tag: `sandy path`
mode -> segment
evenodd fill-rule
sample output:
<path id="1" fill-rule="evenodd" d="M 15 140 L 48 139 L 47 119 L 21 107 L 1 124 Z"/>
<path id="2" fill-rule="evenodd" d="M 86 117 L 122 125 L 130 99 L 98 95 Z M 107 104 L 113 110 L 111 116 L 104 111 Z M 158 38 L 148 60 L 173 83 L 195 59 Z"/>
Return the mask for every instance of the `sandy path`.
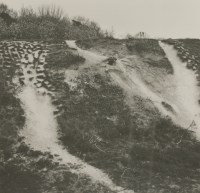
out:
<path id="1" fill-rule="evenodd" d="M 66 41 L 66 42 L 69 47 L 77 50 L 78 54 L 86 59 L 85 64 L 88 65 L 92 65 L 100 63 L 108 57 L 102 56 L 104 55 L 97 54 L 87 50 L 84 50 L 80 48 L 77 46 L 75 41 L 73 40 L 68 40 L 70 41 Z"/>
<path id="2" fill-rule="evenodd" d="M 163 101 L 166 101 L 161 95 L 155 92 L 148 87 L 145 83 L 138 75 L 136 70 L 128 68 L 122 61 L 118 61 L 117 66 L 116 66 L 119 71 L 123 73 L 119 73 L 114 70 L 115 71 L 112 70 L 109 72 L 112 78 L 119 86 L 125 90 L 126 94 L 130 96 L 132 98 L 131 96 L 140 96 L 145 99 L 150 99 L 156 108 L 164 115 L 173 116 L 173 114 L 166 109 L 162 104 Z M 174 108 L 175 108 L 171 103 L 170 105 Z M 131 100 L 130 103 L 128 100 L 128 103 L 132 104 Z M 170 103 L 168 100 L 167 103 Z"/>
<path id="3" fill-rule="evenodd" d="M 174 122 L 179 125 L 185 128 L 188 128 L 196 132 L 198 138 L 200 139 L 200 108 L 198 102 L 200 94 L 195 74 L 193 71 L 186 68 L 186 64 L 184 63 L 178 58 L 176 50 L 172 46 L 159 42 L 160 45 L 166 54 L 174 70 L 174 74 L 167 77 L 161 80 L 157 80 L 155 76 L 154 84 L 158 81 L 162 81 L 158 84 L 167 89 L 156 91 L 149 87 L 138 73 L 134 68 L 129 68 L 127 65 L 129 62 L 128 58 L 118 59 L 117 64 L 113 67 L 107 66 L 109 74 L 112 78 L 127 94 L 131 96 L 138 95 L 146 99 L 150 99 L 156 108 L 165 116 L 171 117 Z M 87 59 L 89 63 L 102 63 L 105 58 L 104 56 L 81 49 L 76 46 L 75 41 L 66 41 L 69 47 L 77 49 L 79 54 Z M 169 105 L 172 110 L 171 112 L 163 103 Z M 142 74 L 142 68 L 141 71 Z"/>
<path id="4" fill-rule="evenodd" d="M 186 128 L 187 128 L 193 123 L 193 127 L 189 128 L 193 130 L 197 133 L 197 137 L 200 138 L 200 108 L 198 102 L 198 101 L 200 94 L 199 89 L 197 86 L 197 82 L 195 74 L 193 71 L 186 68 L 186 63 L 184 63 L 179 59 L 177 55 L 177 51 L 173 48 L 173 46 L 166 44 L 160 42 L 160 46 L 162 47 L 166 54 L 173 67 L 174 71 L 175 84 L 173 84 L 177 87 L 175 89 L 173 101 L 171 101 L 177 108 L 177 115 L 174 119 L 175 122 L 180 125 Z"/>
<path id="5" fill-rule="evenodd" d="M 124 190 L 124 188 L 116 186 L 109 177 L 109 176 L 102 171 L 94 167 L 87 164 L 78 158 L 70 154 L 60 143 L 58 139 L 58 125 L 53 111 L 56 111 L 56 107 L 52 105 L 52 100 L 51 98 L 52 92 L 41 86 L 44 81 L 43 79 L 38 79 L 37 76 L 36 67 L 32 59 L 31 54 L 28 56 L 30 57 L 22 58 L 20 63 L 18 65 L 23 73 L 22 79 L 24 84 L 21 88 L 21 92 L 18 93 L 18 98 L 22 101 L 22 106 L 24 110 L 26 118 L 25 126 L 21 133 L 21 135 L 25 137 L 25 142 L 32 148 L 39 151 L 44 152 L 49 152 L 54 156 L 56 153 L 55 160 L 62 164 L 64 164 L 69 167 L 73 165 L 77 167 L 71 167 L 71 172 L 85 175 L 91 178 L 94 183 L 101 183 L 106 186 L 110 188 L 112 191 L 124 193 L 133 193 L 133 190 Z M 44 63 L 40 68 L 44 69 L 45 57 L 42 57 L 40 61 Z M 41 57 L 36 54 L 36 58 Z M 48 95 L 49 92 L 51 95 Z M 29 60 L 29 62 L 26 61 Z"/>
<path id="6" fill-rule="evenodd" d="M 38 73 L 36 71 L 35 64 L 32 62 L 34 57 L 39 58 L 43 65 L 39 66 L 40 70 L 44 70 L 45 62 L 45 54 L 40 56 L 37 51 L 33 53 L 29 53 L 26 58 L 24 57 L 27 51 L 25 50 L 20 62 L 17 64 L 21 69 L 23 73 L 23 80 L 24 86 L 21 87 L 21 92 L 19 92 L 18 96 L 22 103 L 22 106 L 25 112 L 26 120 L 25 126 L 21 134 L 21 135 L 25 137 L 25 141 L 32 149 L 58 155 L 57 160 L 62 164 L 79 166 L 75 169 L 71 169 L 72 172 L 79 173 L 89 176 L 94 182 L 99 182 L 107 186 L 114 191 L 124 193 L 133 193 L 133 190 L 125 190 L 121 187 L 116 186 L 109 177 L 102 171 L 85 163 L 78 158 L 72 155 L 59 143 L 58 126 L 54 112 L 56 111 L 56 107 L 52 105 L 52 98 L 51 100 L 52 91 L 45 88 L 41 87 L 41 81 L 45 81 L 37 78 Z M 153 92 L 140 78 L 135 71 L 125 67 L 121 61 L 118 62 L 114 70 L 108 71 L 117 84 L 127 91 L 133 93 L 140 93 L 141 96 L 149 98 L 153 101 L 156 107 L 165 115 L 171 116 L 174 122 L 184 127 L 188 127 L 193 121 L 196 123 L 197 128 L 200 128 L 200 123 L 199 119 L 200 109 L 198 103 L 199 92 L 197 86 L 197 82 L 194 73 L 186 68 L 186 65 L 179 60 L 173 47 L 162 43 L 159 44 L 165 52 L 174 69 L 174 75 L 175 83 L 172 84 L 176 87 L 173 100 L 166 101 L 166 97 L 164 95 Z M 78 53 L 86 59 L 85 64 L 89 65 L 101 63 L 106 57 L 79 48 L 76 46 L 75 41 L 67 41 L 69 47 L 77 49 Z M 161 105 L 162 100 L 168 103 L 176 110 L 176 115 L 172 114 Z M 71 78 L 71 70 L 65 76 L 69 76 L 68 80 L 66 77 L 66 82 L 68 82 L 78 75 L 74 74 Z M 195 130 L 200 138 L 200 129 Z M 72 87 L 77 86 L 72 84 Z M 116 69 L 119 71 L 116 73 Z"/>
<path id="7" fill-rule="evenodd" d="M 155 81 L 156 82 L 160 81 L 159 85 L 166 89 L 162 90 L 153 90 L 143 79 L 134 68 L 129 68 L 126 64 L 128 62 L 124 62 L 126 58 L 122 60 L 118 60 L 114 70 L 110 70 L 110 74 L 112 78 L 128 95 L 133 96 L 137 95 L 145 99 L 150 99 L 154 105 L 160 112 L 162 115 L 171 117 L 175 124 L 179 125 L 185 128 L 195 131 L 199 140 L 200 138 L 200 109 L 198 101 L 200 94 L 199 89 L 197 86 L 197 82 L 195 74 L 193 71 L 186 68 L 186 63 L 184 63 L 178 58 L 176 50 L 171 46 L 160 42 L 160 45 L 166 54 L 172 66 L 174 71 L 173 75 L 162 75 L 166 77 L 163 79 L 157 80 L 157 77 L 155 76 L 151 83 L 155 85 Z M 163 102 L 171 107 L 174 111 L 170 111 L 162 104 Z M 142 67 L 139 73 L 144 73 Z M 159 76 L 161 72 L 157 68 Z"/>

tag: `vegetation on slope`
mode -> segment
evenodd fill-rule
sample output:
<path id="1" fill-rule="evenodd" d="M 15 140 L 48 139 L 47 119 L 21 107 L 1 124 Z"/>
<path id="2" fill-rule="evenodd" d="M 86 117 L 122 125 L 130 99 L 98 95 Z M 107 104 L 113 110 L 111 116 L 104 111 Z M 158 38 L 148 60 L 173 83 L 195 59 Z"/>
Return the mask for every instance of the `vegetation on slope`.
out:
<path id="1" fill-rule="evenodd" d="M 47 63 L 46 67 L 51 69 L 53 70 L 63 68 L 67 68 L 71 66 L 72 65 L 77 65 L 82 63 L 86 60 L 77 53 L 74 52 L 74 50 L 69 49 L 65 42 L 61 42 L 60 44 L 51 44 L 51 46 L 49 46 L 50 52 L 47 57 Z"/>
<path id="2" fill-rule="evenodd" d="M 14 96 L 15 91 L 14 86 L 11 82 L 15 68 L 6 69 L 2 67 L 4 66 L 2 59 L 0 59 L 0 93 L 1 91 L 0 100 L 0 180 L 0 193 L 9 193 L 18 192 L 23 193 L 28 192 L 32 192 L 36 193 L 40 188 L 40 184 L 41 180 L 40 176 L 36 174 L 29 169 L 25 165 L 25 160 L 17 153 L 19 145 L 21 138 L 19 135 L 20 130 L 24 127 L 24 113 L 21 108 L 19 100 Z"/>
<path id="3" fill-rule="evenodd" d="M 125 96 L 121 88 L 113 85 L 108 74 L 101 74 L 96 70 L 90 68 L 81 73 L 77 81 L 78 85 L 76 89 L 72 90 L 64 81 L 64 73 L 58 72 L 50 75 L 50 78 L 57 89 L 59 97 L 57 103 L 63 105 L 62 109 L 63 113 L 58 117 L 58 121 L 60 128 L 60 139 L 70 152 L 78 156 L 90 164 L 107 172 L 116 183 L 129 189 L 133 189 L 137 192 L 150 192 L 154 193 L 161 192 L 165 193 L 174 192 L 178 192 L 182 193 L 187 192 L 198 192 L 200 178 L 199 177 L 200 166 L 199 162 L 200 156 L 200 144 L 193 136 L 192 132 L 173 124 L 171 120 L 165 117 L 160 117 L 153 115 L 149 125 L 145 124 L 145 119 L 135 111 L 132 112 L 125 102 Z M 100 40 L 95 40 L 89 45 L 93 48 L 102 43 Z M 149 114 L 151 113 L 141 103 L 141 108 Z M 147 55 L 152 49 L 145 49 Z M 123 41 L 119 40 L 118 44 L 123 44 Z M 84 46 L 84 41 L 78 42 Z M 117 40 L 108 40 L 116 43 Z M 161 51 L 154 54 L 163 54 Z M 155 41 L 154 45 L 159 46 Z M 160 46 L 156 49 L 160 50 Z"/>
<path id="4" fill-rule="evenodd" d="M 55 192 L 59 193 L 63 192 L 78 193 L 76 192 L 95 193 L 97 192 L 102 193 L 112 193 L 107 188 L 100 184 L 93 184 L 89 178 L 81 174 L 77 175 L 70 172 L 70 166 L 65 165 L 61 165 L 53 159 L 58 155 L 53 155 L 48 152 L 44 153 L 32 149 L 23 141 L 23 137 L 20 136 L 20 132 L 25 125 L 25 116 L 19 100 L 16 95 L 21 87 L 17 88 L 15 84 L 11 83 L 15 75 L 17 68 L 13 60 L 11 64 L 12 68 L 6 68 L 7 62 L 1 58 L 0 61 L 0 89 L 1 93 L 0 98 L 0 193 L 34 193 Z M 50 44 L 53 52 L 54 50 L 52 44 Z M 42 45 L 45 42 L 41 42 Z"/>
<path id="5" fill-rule="evenodd" d="M 60 8 L 53 6 L 40 7 L 38 10 L 34 10 L 31 8 L 22 8 L 20 12 L 18 13 L 15 11 L 8 8 L 6 4 L 0 4 L 0 39 L 20 39 L 27 40 L 25 39 L 32 40 L 42 40 L 46 39 L 50 40 L 69 39 L 87 39 L 100 38 L 106 35 L 108 33 L 103 32 L 97 23 L 83 17 L 77 17 L 72 20 L 65 16 L 63 12 Z"/>
<path id="6" fill-rule="evenodd" d="M 168 59 L 165 55 L 164 51 L 162 49 L 159 45 L 158 41 L 153 39 L 143 39 L 145 40 L 138 39 L 134 39 L 132 40 L 128 40 L 126 44 L 128 50 L 133 54 L 139 55 L 144 58 L 146 58 L 145 54 L 146 55 L 159 56 L 162 58 L 158 60 L 153 59 L 156 57 L 149 57 L 147 61 L 146 62 L 151 66 L 152 66 L 160 68 L 164 68 L 171 74 L 173 73 L 173 69 Z"/>
<path id="7" fill-rule="evenodd" d="M 61 110 L 63 113 L 58 118 L 60 129 L 60 139 L 70 152 L 76 155 L 90 164 L 106 171 L 118 185 L 132 189 L 138 192 L 166 193 L 173 192 L 199 192 L 200 172 L 200 144 L 193 136 L 192 132 L 174 125 L 169 118 L 155 116 L 147 126 L 144 119 L 133 110 L 133 113 L 124 101 L 125 95 L 119 87 L 113 85 L 108 74 L 91 73 L 91 68 L 78 78 L 78 87 L 72 91 L 64 81 L 64 73 L 59 73 L 59 69 L 68 68 L 75 64 L 77 69 L 85 60 L 62 45 L 51 45 L 51 51 L 47 59 L 49 72 L 48 77 L 56 89 L 58 99 L 56 103 L 62 104 Z M 0 101 L 0 180 L 0 191 L 4 193 L 23 192 L 68 192 L 72 193 L 83 192 L 110 192 L 97 185 L 91 184 L 90 180 L 62 170 L 62 175 L 58 174 L 59 167 L 57 163 L 53 163 L 53 156 L 48 153 L 44 155 L 29 149 L 24 143 L 18 143 L 22 140 L 18 135 L 19 130 L 24 124 L 23 112 L 18 101 L 13 95 L 13 87 L 7 83 L 8 75 L 14 76 L 11 69 L 5 73 L 5 69 L 1 69 L 0 76 L 0 88 L 1 92 Z M 73 26 L 72 22 L 66 18 L 53 15 L 45 9 L 39 14 L 30 9 L 24 9 L 19 16 L 14 16 L 13 22 L 8 23 L 1 19 L 0 35 L 4 39 L 50 39 L 69 38 L 84 39 L 100 37 L 99 35 L 88 32 L 85 27 Z M 112 39 L 89 40 L 78 41 L 86 48 L 91 48 L 106 41 L 108 45 L 118 45 L 124 44 L 129 54 L 134 54 L 143 58 L 147 55 L 164 57 L 164 54 L 156 40 L 124 40 L 120 41 Z M 168 60 L 156 61 L 152 59 L 148 64 L 159 67 L 160 62 L 171 73 L 173 72 Z M 197 46 L 192 43 L 186 42 L 187 46 L 197 51 Z M 151 112 L 143 106 L 143 110 L 150 114 Z"/>
<path id="8" fill-rule="evenodd" d="M 101 39 L 83 40 L 79 40 L 78 39 L 77 44 L 84 49 L 93 49 L 103 53 L 105 55 L 109 55 L 107 56 L 114 55 L 112 56 L 118 55 L 119 58 L 122 58 L 128 55 L 135 55 L 138 57 L 151 67 L 159 68 L 164 69 L 170 74 L 173 74 L 173 70 L 172 66 L 168 60 L 163 50 L 159 45 L 159 41 L 152 39 L 129 39 L 119 40 L 111 38 L 103 38 Z"/>

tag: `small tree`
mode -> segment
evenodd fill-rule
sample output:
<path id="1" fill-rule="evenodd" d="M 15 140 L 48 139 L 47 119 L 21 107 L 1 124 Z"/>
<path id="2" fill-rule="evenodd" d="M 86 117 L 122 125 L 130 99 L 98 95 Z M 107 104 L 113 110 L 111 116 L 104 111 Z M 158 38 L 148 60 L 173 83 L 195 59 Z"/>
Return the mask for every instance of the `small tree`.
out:
<path id="1" fill-rule="evenodd" d="M 3 19 L 7 26 L 11 25 L 12 23 L 16 21 L 17 16 L 17 12 L 16 12 L 13 10 L 8 8 L 8 6 L 2 3 L 0 5 L 0 18 Z"/>
<path id="2" fill-rule="evenodd" d="M 92 21 L 90 24 L 90 28 L 95 32 L 97 37 L 99 37 L 103 36 L 103 33 L 100 27 L 96 22 Z"/>
<path id="3" fill-rule="evenodd" d="M 18 15 L 17 12 L 12 9 L 8 8 L 9 7 L 5 4 L 1 3 L 0 6 L 0 13 L 6 13 L 11 17 L 14 19 L 16 19 Z"/>
<path id="4" fill-rule="evenodd" d="M 64 13 L 62 9 L 54 5 L 50 5 L 52 6 L 42 6 L 38 8 L 38 16 L 41 17 L 49 17 L 54 18 L 58 20 L 60 20 L 64 17 Z"/>
<path id="5" fill-rule="evenodd" d="M 5 4 L 1 3 L 0 6 L 0 13 L 4 13 L 2 12 L 7 13 L 9 12 L 8 6 Z"/>
<path id="6" fill-rule="evenodd" d="M 114 31 L 113 26 L 111 30 L 106 30 L 104 33 L 105 38 L 114 38 Z"/>
<path id="7" fill-rule="evenodd" d="M 32 9 L 34 8 L 28 8 L 22 7 L 20 11 L 20 17 L 23 18 L 28 18 L 26 19 L 31 18 L 36 18 L 37 16 L 34 10 Z"/>

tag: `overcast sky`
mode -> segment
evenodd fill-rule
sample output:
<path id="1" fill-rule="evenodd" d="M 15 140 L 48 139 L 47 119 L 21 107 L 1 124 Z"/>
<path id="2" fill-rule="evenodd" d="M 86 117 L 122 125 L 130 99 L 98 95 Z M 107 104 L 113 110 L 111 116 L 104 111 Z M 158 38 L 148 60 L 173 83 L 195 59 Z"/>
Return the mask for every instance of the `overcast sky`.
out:
<path id="1" fill-rule="evenodd" d="M 115 32 L 118 36 L 127 34 L 128 33 L 133 35 L 140 31 L 144 31 L 148 33 L 151 37 L 181 37 L 200 38 L 200 0 L 0 0 L 7 4 L 11 7 L 15 9 L 20 9 L 23 5 L 28 6 L 37 7 L 41 5 L 52 4 L 58 5 L 65 11 L 67 15 L 71 17 L 79 15 L 87 17 L 97 22 L 105 29 L 110 29 L 113 27 Z"/>

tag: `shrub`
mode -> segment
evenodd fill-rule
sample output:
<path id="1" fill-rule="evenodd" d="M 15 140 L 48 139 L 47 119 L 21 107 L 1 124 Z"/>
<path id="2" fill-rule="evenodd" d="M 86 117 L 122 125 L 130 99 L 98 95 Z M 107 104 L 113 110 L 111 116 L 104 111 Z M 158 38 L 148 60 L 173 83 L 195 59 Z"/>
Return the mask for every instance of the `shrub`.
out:
<path id="1" fill-rule="evenodd" d="M 102 37 L 103 33 L 101 29 L 98 24 L 94 22 L 84 18 L 80 17 L 76 18 L 82 23 L 80 26 L 74 26 L 70 19 L 64 16 L 62 9 L 55 6 L 41 6 L 38 10 L 34 10 L 31 8 L 25 8 L 23 7 L 19 13 L 19 17 L 13 10 L 8 9 L 8 7 L 4 4 L 0 8 L 0 15 L 3 9 L 3 14 L 5 13 L 9 19 L 8 22 L 4 17 L 0 23 L 0 37 L 3 39 L 13 39 L 11 38 L 18 39 L 59 39 L 85 39 Z"/>
<path id="2" fill-rule="evenodd" d="M 38 25 L 37 21 L 33 20 L 35 19 L 25 18 L 21 18 L 20 20 L 19 18 L 19 23 L 18 23 L 20 27 L 20 37 L 17 38 L 23 37 L 21 38 L 25 39 L 37 39 L 39 38 L 38 29 Z"/>
<path id="3" fill-rule="evenodd" d="M 55 38 L 58 39 L 66 39 L 68 31 L 69 31 L 71 23 L 70 23 L 69 19 L 65 17 L 66 18 L 64 18 L 61 20 L 57 22 L 56 21 L 55 30 Z"/>
<path id="4" fill-rule="evenodd" d="M 17 23 L 13 23 L 13 25 L 12 23 L 8 29 L 9 38 L 10 37 L 15 39 L 20 38 L 21 38 L 21 34 L 20 36 L 21 32 L 21 26 Z"/>
<path id="5" fill-rule="evenodd" d="M 41 39 L 52 39 L 54 36 L 56 28 L 56 26 L 53 22 L 49 21 L 42 21 L 39 26 L 38 28 L 39 36 Z"/>
<path id="6" fill-rule="evenodd" d="M 68 50 L 62 48 L 62 47 L 58 45 L 54 47 L 52 46 L 50 50 L 51 54 L 48 55 L 47 58 L 48 67 L 51 68 L 55 68 L 53 69 L 60 68 L 67 68 L 72 65 L 77 64 L 77 65 L 85 61 L 85 58 L 82 57 L 78 55 L 74 54 Z"/>
<path id="7" fill-rule="evenodd" d="M 138 40 L 134 39 L 136 40 L 130 41 L 126 44 L 128 50 L 131 51 L 135 51 L 139 53 L 142 53 L 148 51 L 148 46 L 149 48 L 148 42 L 147 44 L 146 40 Z"/>
<path id="8" fill-rule="evenodd" d="M 0 18 L 0 37 L 1 39 L 6 38 L 7 38 L 7 26 L 5 22 L 4 23 L 3 19 Z"/>

